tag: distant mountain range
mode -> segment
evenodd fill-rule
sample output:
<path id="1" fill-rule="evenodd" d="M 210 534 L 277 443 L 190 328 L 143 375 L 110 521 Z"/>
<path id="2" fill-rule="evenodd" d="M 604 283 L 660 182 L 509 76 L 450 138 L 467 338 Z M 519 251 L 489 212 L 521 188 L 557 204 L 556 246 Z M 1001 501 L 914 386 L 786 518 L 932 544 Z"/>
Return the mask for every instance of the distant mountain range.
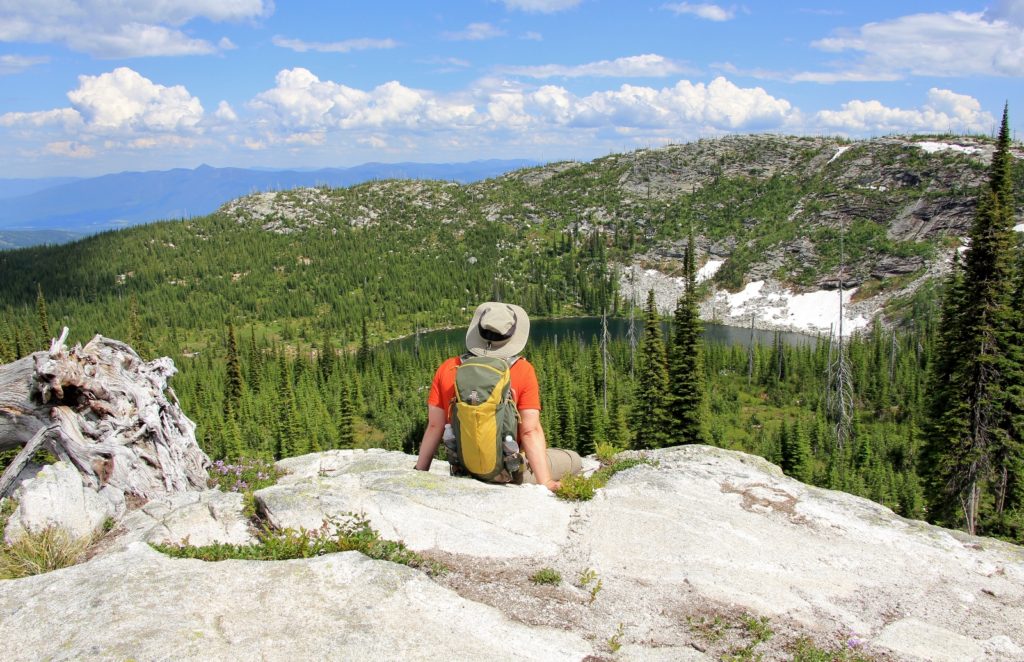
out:
<path id="1" fill-rule="evenodd" d="M 0 179 L 0 249 L 44 243 L 59 243 L 105 230 L 159 220 L 200 216 L 211 213 L 227 201 L 252 192 L 322 185 L 342 187 L 377 179 L 432 179 L 468 183 L 494 177 L 516 169 L 537 165 L 534 161 L 494 159 L 461 163 L 370 163 L 352 167 L 311 170 L 266 170 L 201 166 L 194 169 L 120 173 L 91 178 Z"/>

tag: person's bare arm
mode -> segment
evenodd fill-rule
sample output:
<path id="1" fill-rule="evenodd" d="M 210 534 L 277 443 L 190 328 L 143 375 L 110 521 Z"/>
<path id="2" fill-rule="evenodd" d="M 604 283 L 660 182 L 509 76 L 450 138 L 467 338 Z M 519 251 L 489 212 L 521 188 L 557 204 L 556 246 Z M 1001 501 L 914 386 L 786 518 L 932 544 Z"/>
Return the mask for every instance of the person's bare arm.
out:
<path id="1" fill-rule="evenodd" d="M 559 481 L 551 480 L 546 453 L 546 440 L 540 419 L 540 411 L 536 409 L 525 409 L 519 411 L 520 419 L 518 434 L 520 444 L 525 453 L 537 483 L 543 485 L 553 492 L 558 490 L 561 485 Z"/>
<path id="2" fill-rule="evenodd" d="M 440 443 L 447 418 L 444 410 L 428 404 L 428 422 L 421 441 L 418 457 L 415 469 L 422 471 L 428 471 Z"/>

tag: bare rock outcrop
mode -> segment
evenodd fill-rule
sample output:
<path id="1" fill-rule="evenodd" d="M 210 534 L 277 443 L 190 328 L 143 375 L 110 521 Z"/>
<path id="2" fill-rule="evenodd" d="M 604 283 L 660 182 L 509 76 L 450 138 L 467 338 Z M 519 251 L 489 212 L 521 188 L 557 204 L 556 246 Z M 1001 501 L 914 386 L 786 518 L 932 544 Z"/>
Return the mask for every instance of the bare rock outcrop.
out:
<path id="1" fill-rule="evenodd" d="M 101 532 L 107 519 L 118 514 L 114 503 L 83 483 L 81 474 L 72 466 L 64 461 L 42 467 L 36 476 L 23 482 L 19 487 L 14 496 L 18 506 L 8 522 L 4 534 L 4 540 L 8 543 L 13 543 L 28 533 L 39 533 L 51 527 L 64 529 L 72 539 L 90 538 Z"/>
<path id="2" fill-rule="evenodd" d="M 651 463 L 620 472 L 588 503 L 563 502 L 537 486 L 497 486 L 449 476 L 442 461 L 428 473 L 412 471 L 413 456 L 383 451 L 332 451 L 279 462 L 291 475 L 256 494 L 263 516 L 283 526 L 317 526 L 325 519 L 358 512 L 386 537 L 404 539 L 408 546 L 451 568 L 435 579 L 408 568 L 347 553 L 283 562 L 228 561 L 219 563 L 168 559 L 138 542 L 98 556 L 85 565 L 42 576 L 5 582 L 0 593 L 0 638 L 20 641 L 9 659 L 230 658 L 534 659 L 579 661 L 588 656 L 635 660 L 711 660 L 748 645 L 752 654 L 767 660 L 791 659 L 797 640 L 810 641 L 823 650 L 855 650 L 884 660 L 1024 660 L 1024 548 L 901 518 L 882 506 L 855 496 L 803 485 L 760 457 L 704 446 L 684 446 L 646 453 Z M 541 586 L 528 578 L 542 568 L 561 573 L 562 584 Z M 752 643 L 749 623 L 767 624 L 771 636 Z"/>

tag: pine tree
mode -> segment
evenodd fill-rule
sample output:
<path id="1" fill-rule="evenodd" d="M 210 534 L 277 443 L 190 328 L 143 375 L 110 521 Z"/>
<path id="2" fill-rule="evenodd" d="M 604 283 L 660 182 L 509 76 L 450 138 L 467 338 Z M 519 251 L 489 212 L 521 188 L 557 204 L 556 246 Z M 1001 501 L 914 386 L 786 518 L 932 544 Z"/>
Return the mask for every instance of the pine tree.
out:
<path id="1" fill-rule="evenodd" d="M 127 336 L 126 341 L 128 345 L 132 347 L 139 356 L 144 358 L 150 354 L 149 348 L 145 344 L 143 336 L 143 331 L 137 295 L 133 292 L 130 296 L 129 301 L 129 312 Z"/>
<path id="2" fill-rule="evenodd" d="M 354 426 L 354 413 L 353 404 L 348 391 L 343 379 L 339 382 L 338 397 L 339 404 L 337 425 L 338 435 L 338 448 L 353 448 L 355 443 Z"/>
<path id="3" fill-rule="evenodd" d="M 361 323 L 361 330 L 360 343 L 357 354 L 357 365 L 360 371 L 366 370 L 370 356 L 370 350 L 368 330 L 366 317 L 364 316 Z"/>
<path id="4" fill-rule="evenodd" d="M 261 386 L 265 361 L 263 349 L 257 341 L 255 326 L 253 324 L 250 328 L 250 342 L 247 353 L 248 359 L 248 383 L 251 390 L 258 390 Z"/>
<path id="5" fill-rule="evenodd" d="M 810 445 L 806 425 L 801 425 L 801 421 L 797 419 L 790 428 L 783 423 L 783 433 L 781 447 L 782 460 L 781 465 L 784 473 L 806 483 L 811 482 Z"/>
<path id="6" fill-rule="evenodd" d="M 639 349 L 637 379 L 637 391 L 635 395 L 633 412 L 634 448 L 657 448 L 667 446 L 669 442 L 669 423 L 666 406 L 668 379 L 664 344 L 653 290 L 649 290 L 647 299 L 644 329 Z"/>
<path id="7" fill-rule="evenodd" d="M 980 511 L 990 500 L 982 496 L 1000 481 L 1013 445 L 1008 430 L 1010 423 L 1005 412 L 1013 387 L 1008 382 L 1013 371 L 1012 349 L 1014 345 L 1012 287 L 1014 234 L 1012 229 L 1014 213 L 1008 115 L 1006 109 L 989 173 L 989 184 L 981 191 L 961 276 L 952 276 L 943 309 L 943 320 L 933 378 L 931 420 L 923 453 L 930 516 L 944 523 L 962 523 L 970 534 L 976 533 L 985 514 Z"/>
<path id="8" fill-rule="evenodd" d="M 36 305 L 39 324 L 39 329 L 42 335 L 42 343 L 48 345 L 52 337 L 48 317 L 47 306 L 41 285 L 37 283 L 37 294 Z"/>
<path id="9" fill-rule="evenodd" d="M 686 290 L 677 301 L 673 322 L 672 338 L 668 353 L 668 381 L 669 391 L 666 405 L 672 443 L 691 444 L 705 442 L 704 419 L 705 398 L 703 354 L 703 335 L 696 290 L 695 247 L 692 232 L 684 256 Z"/>
<path id="10" fill-rule="evenodd" d="M 998 434 L 998 447 L 995 453 L 995 481 L 994 512 L 987 527 L 993 535 L 999 535 L 1024 544 L 1024 311 L 1020 304 L 1024 298 L 1024 242 L 1019 242 L 1017 248 L 1016 271 L 1011 299 L 1016 305 L 1010 305 L 1009 333 L 1005 336 L 1003 371 L 1003 393 L 1002 408 L 1005 421 Z"/>
<path id="11" fill-rule="evenodd" d="M 283 352 L 278 356 L 278 370 L 277 425 L 275 444 L 275 458 L 280 459 L 294 456 L 301 441 L 299 437 L 301 433 L 298 420 L 298 411 L 292 379 Z"/>
<path id="12" fill-rule="evenodd" d="M 620 399 L 617 395 L 611 399 L 609 414 L 609 425 L 607 436 L 609 442 L 618 448 L 624 448 L 628 446 L 630 442 L 631 434 L 625 408 L 621 404 Z"/>
<path id="13" fill-rule="evenodd" d="M 582 384 L 582 391 L 581 410 L 578 417 L 579 423 L 579 431 L 577 435 L 575 448 L 580 455 L 584 456 L 593 454 L 596 450 L 600 425 L 599 420 L 601 412 L 597 404 L 595 393 L 590 383 Z"/>
<path id="14" fill-rule="evenodd" d="M 229 322 L 227 332 L 227 348 L 226 359 L 227 379 L 225 400 L 233 409 L 237 410 L 241 399 L 243 388 L 243 379 L 235 332 L 233 324 Z"/>
<path id="15" fill-rule="evenodd" d="M 8 331 L 6 323 L 3 328 L 0 328 L 0 365 L 12 362 L 17 358 L 14 353 L 13 343 L 8 340 Z"/>

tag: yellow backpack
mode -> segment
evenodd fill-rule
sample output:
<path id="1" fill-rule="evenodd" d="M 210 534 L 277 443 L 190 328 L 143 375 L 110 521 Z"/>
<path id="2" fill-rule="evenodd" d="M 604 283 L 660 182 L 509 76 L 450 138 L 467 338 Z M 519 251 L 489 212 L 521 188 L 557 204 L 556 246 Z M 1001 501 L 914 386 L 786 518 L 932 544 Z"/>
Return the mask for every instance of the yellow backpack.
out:
<path id="1" fill-rule="evenodd" d="M 517 442 L 519 416 L 511 389 L 511 366 L 518 357 L 508 360 L 497 358 L 465 355 L 456 369 L 455 384 L 455 395 L 450 404 L 450 420 L 455 439 L 456 457 L 448 460 L 481 481 L 499 483 L 522 483 L 523 463 Z"/>

